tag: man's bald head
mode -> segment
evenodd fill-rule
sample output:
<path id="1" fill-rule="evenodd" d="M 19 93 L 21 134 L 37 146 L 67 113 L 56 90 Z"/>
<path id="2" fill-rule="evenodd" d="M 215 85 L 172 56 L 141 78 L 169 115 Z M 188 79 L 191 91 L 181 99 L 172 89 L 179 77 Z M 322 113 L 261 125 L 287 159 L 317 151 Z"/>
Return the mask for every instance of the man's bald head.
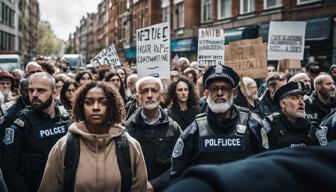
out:
<path id="1" fill-rule="evenodd" d="M 27 78 L 28 77 L 37 72 L 42 72 L 42 69 L 41 64 L 40 66 L 37 62 L 31 61 L 33 62 L 29 62 L 26 66 L 26 70 L 25 68 L 26 74 Z"/>

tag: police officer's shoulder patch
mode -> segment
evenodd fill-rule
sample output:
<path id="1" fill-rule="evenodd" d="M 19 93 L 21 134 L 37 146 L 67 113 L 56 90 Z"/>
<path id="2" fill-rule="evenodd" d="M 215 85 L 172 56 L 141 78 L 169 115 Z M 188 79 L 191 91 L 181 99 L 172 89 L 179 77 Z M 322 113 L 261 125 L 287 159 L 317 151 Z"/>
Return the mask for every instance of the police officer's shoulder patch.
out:
<path id="1" fill-rule="evenodd" d="M 328 144 L 327 136 L 328 128 L 327 126 L 319 126 L 319 129 L 317 129 L 315 134 L 321 146 L 324 146 Z"/>
<path id="2" fill-rule="evenodd" d="M 24 121 L 18 118 L 18 119 L 15 120 L 14 123 L 16 125 L 19 127 L 22 127 L 20 128 L 24 127 L 25 124 Z"/>
<path id="3" fill-rule="evenodd" d="M 5 130 L 5 135 L 3 139 L 4 144 L 8 145 L 14 142 L 14 139 L 15 129 L 11 127 L 7 128 Z"/>
<path id="4" fill-rule="evenodd" d="M 182 155 L 184 146 L 184 143 L 182 139 L 180 138 L 179 137 L 174 147 L 173 153 L 172 156 L 174 158 L 176 158 Z"/>

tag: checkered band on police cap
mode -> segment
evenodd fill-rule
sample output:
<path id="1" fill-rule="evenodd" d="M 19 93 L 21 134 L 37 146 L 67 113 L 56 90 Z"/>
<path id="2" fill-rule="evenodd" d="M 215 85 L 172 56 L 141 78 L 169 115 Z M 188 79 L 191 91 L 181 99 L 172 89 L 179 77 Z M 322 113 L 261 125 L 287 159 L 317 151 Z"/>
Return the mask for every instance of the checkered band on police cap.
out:
<path id="1" fill-rule="evenodd" d="M 205 88 L 209 88 L 208 87 L 212 80 L 219 79 L 225 79 L 229 80 L 233 87 L 236 87 L 239 83 L 240 79 L 238 74 L 231 68 L 227 66 L 219 64 L 218 65 L 209 67 L 209 69 L 204 73 L 203 78 L 203 84 Z"/>
<path id="2" fill-rule="evenodd" d="M 301 82 L 290 82 L 285 85 L 279 88 L 275 93 L 274 98 L 273 100 L 275 104 L 279 105 L 280 101 L 285 97 L 291 95 L 301 94 L 304 95 L 304 84 Z"/>

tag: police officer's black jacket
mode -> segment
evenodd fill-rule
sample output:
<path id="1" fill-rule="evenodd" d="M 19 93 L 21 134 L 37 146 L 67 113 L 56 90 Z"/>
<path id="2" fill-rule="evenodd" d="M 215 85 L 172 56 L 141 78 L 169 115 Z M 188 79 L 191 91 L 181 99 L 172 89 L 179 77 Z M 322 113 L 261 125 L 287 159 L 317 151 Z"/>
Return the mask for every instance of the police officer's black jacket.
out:
<path id="1" fill-rule="evenodd" d="M 279 112 L 280 110 L 278 106 L 274 103 L 272 98 L 271 97 L 269 90 L 268 89 L 262 97 L 261 96 L 260 102 L 260 106 L 261 114 L 265 114 L 263 115 L 265 116 L 269 115 L 275 112 Z"/>
<path id="2" fill-rule="evenodd" d="M 158 124 L 153 125 L 149 125 L 145 123 L 141 116 L 142 108 L 138 108 L 130 118 L 125 124 L 125 127 L 131 136 L 135 138 L 140 144 L 144 155 L 148 176 L 148 178 L 153 186 L 155 190 L 160 190 L 166 183 L 169 179 L 169 169 L 171 165 L 171 155 L 176 141 L 181 134 L 181 130 L 179 125 L 174 121 L 170 118 L 166 112 L 160 108 L 162 119 Z"/>
<path id="3" fill-rule="evenodd" d="M 316 127 L 312 126 L 308 119 L 302 118 L 298 118 L 295 123 L 290 122 L 284 114 L 280 113 L 275 113 L 268 116 L 263 120 L 262 125 L 261 135 L 262 146 L 266 149 L 277 149 L 287 147 L 292 147 L 310 145 L 327 145 L 326 134 L 326 130 Z"/>
<path id="4" fill-rule="evenodd" d="M 331 103 L 325 104 L 320 101 L 318 97 L 316 92 L 315 91 L 311 94 L 310 98 L 305 101 L 305 104 L 306 118 L 310 120 L 312 124 L 317 125 L 319 125 L 323 118 L 334 108 L 336 108 L 336 100 L 334 99 L 331 100 Z"/>
<path id="5" fill-rule="evenodd" d="M 286 148 L 279 150 L 270 151 L 253 156 L 244 160 L 222 165 L 203 165 L 195 167 L 187 171 L 184 175 L 184 179 L 178 183 L 166 190 L 166 192 L 245 192 L 249 191 L 270 192 L 268 191 L 277 192 L 313 192 L 317 191 L 332 192 L 336 192 L 336 179 L 335 175 L 336 171 L 336 140 L 325 146 Z"/>
<path id="6" fill-rule="evenodd" d="M 24 101 L 21 95 L 17 100 L 14 105 L 13 105 L 9 108 L 7 110 L 4 115 L 4 119 L 3 123 L 0 119 L 0 138 L 3 138 L 4 136 L 5 128 L 9 127 L 14 121 L 16 118 L 18 113 L 28 105 L 24 102 Z M 0 117 L 1 119 L 3 118 L 1 117 Z M 2 146 L 2 143 L 1 144 Z"/>
<path id="7" fill-rule="evenodd" d="M 65 135 L 68 129 L 69 116 L 65 109 L 58 106 L 55 109 L 56 113 L 54 118 L 50 118 L 50 116 L 42 111 L 33 109 L 27 110 L 23 110 L 22 112 L 10 127 L 6 128 L 3 140 L 4 145 L 1 152 L 2 156 L 2 166 L 6 184 L 8 185 L 9 191 L 36 191 L 38 188 L 42 178 L 44 169 L 49 153 L 51 149 L 58 139 Z"/>
<path id="8" fill-rule="evenodd" d="M 185 130 L 187 126 L 189 126 L 195 119 L 200 110 L 197 106 L 189 108 L 185 111 L 181 111 L 181 110 L 178 104 L 176 105 L 174 105 L 166 110 L 169 116 L 170 117 L 179 124 L 182 130 Z"/>
<path id="9" fill-rule="evenodd" d="M 335 109 L 325 116 L 325 118 L 321 121 L 320 126 L 320 127 L 325 128 L 328 130 L 327 137 L 328 141 L 331 141 L 336 139 L 336 109 Z"/>
<path id="10" fill-rule="evenodd" d="M 172 157 L 171 177 L 175 178 L 181 175 L 185 170 L 191 166 L 201 164 L 217 164 L 226 163 L 244 158 L 258 152 L 260 148 L 257 140 L 256 131 L 252 125 L 253 118 L 251 118 L 252 113 L 247 109 L 239 108 L 233 105 L 231 109 L 231 117 L 223 121 L 217 120 L 214 113 L 208 108 L 206 113 L 197 115 L 196 119 L 182 134 L 175 145 Z"/>

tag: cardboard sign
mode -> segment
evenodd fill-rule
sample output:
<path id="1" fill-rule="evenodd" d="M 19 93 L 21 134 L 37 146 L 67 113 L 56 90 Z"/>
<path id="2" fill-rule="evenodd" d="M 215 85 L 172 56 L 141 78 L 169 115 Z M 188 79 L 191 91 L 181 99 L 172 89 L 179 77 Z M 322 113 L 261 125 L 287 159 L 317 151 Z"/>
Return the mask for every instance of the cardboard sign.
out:
<path id="1" fill-rule="evenodd" d="M 233 46 L 241 46 L 255 44 L 259 44 L 263 43 L 262 40 L 262 39 L 263 38 L 259 37 L 255 39 L 247 39 L 236 41 L 231 42 L 228 44 L 232 47 Z"/>
<path id="2" fill-rule="evenodd" d="M 240 76 L 244 76 L 254 78 L 267 78 L 267 66 L 266 51 L 267 45 L 263 43 L 252 44 L 246 43 L 249 41 L 243 40 L 243 43 L 237 42 L 233 44 L 233 46 L 229 45 L 225 46 L 225 64 L 233 68 Z M 253 42 L 259 41 L 258 39 Z M 239 45 L 243 44 L 245 45 Z"/>
<path id="3" fill-rule="evenodd" d="M 224 30 L 219 28 L 208 28 L 204 29 L 199 29 L 198 44 L 198 63 L 199 67 L 202 67 L 206 65 L 210 66 L 224 63 L 224 47 L 225 43 L 224 36 Z"/>
<path id="4" fill-rule="evenodd" d="M 305 36 L 306 22 L 297 22 L 289 21 L 279 22 L 272 21 L 270 24 L 269 34 L 268 41 L 268 60 L 294 59 L 303 60 L 304 50 Z"/>
<path id="5" fill-rule="evenodd" d="M 280 72 L 285 72 L 287 68 L 288 69 L 299 69 L 301 68 L 301 64 L 300 60 L 286 59 L 282 60 L 281 59 L 278 63 L 279 68 L 278 68 Z"/>
<path id="6" fill-rule="evenodd" d="M 121 66 L 121 62 L 120 61 L 117 53 L 113 45 L 111 45 L 105 48 L 101 51 L 93 58 L 90 61 L 91 64 L 96 67 L 107 64 L 111 64 L 114 67 Z"/>
<path id="7" fill-rule="evenodd" d="M 158 77 L 162 79 L 170 79 L 170 34 L 169 23 L 162 23 L 143 28 L 137 30 L 137 70 L 139 78 L 146 76 L 151 76 Z"/>

